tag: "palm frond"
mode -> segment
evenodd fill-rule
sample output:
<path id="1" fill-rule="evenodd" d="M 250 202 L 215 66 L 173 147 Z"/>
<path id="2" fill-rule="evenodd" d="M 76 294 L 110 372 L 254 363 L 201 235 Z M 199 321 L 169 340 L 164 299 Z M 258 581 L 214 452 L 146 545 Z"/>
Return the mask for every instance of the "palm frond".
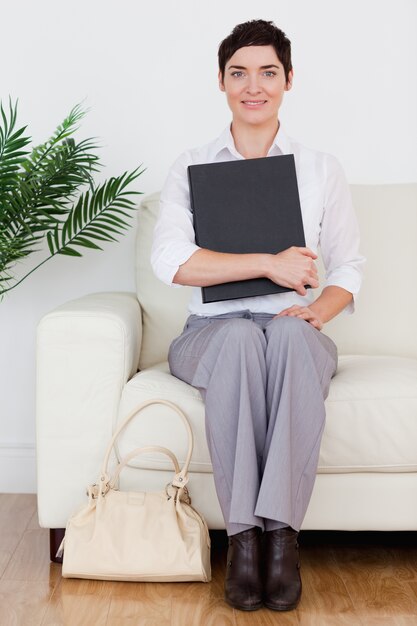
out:
<path id="1" fill-rule="evenodd" d="M 145 171 L 138 168 L 131 172 L 126 172 L 118 177 L 113 177 L 92 191 L 89 190 L 82 194 L 72 208 L 61 228 L 57 224 L 53 230 L 47 231 L 47 242 L 51 255 L 60 254 L 68 254 L 74 256 L 83 256 L 75 247 L 83 247 L 103 250 L 95 241 L 118 241 L 113 235 L 119 235 L 130 226 L 128 220 L 132 218 L 132 211 L 136 210 L 136 204 L 128 196 L 139 195 L 143 192 L 135 191 L 125 191 L 126 187 Z"/>
<path id="2" fill-rule="evenodd" d="M 14 131 L 16 123 L 17 105 L 17 101 L 14 106 L 9 98 L 9 117 L 5 113 L 2 102 L 0 100 L 0 113 L 2 124 L 0 124 L 0 208 L 3 201 L 3 197 L 9 190 L 18 185 L 19 181 L 18 173 L 21 165 L 24 162 L 29 151 L 22 149 L 30 143 L 30 137 L 23 136 L 26 126 Z"/>
<path id="3" fill-rule="evenodd" d="M 26 165 L 28 174 L 33 176 L 38 169 L 42 169 L 54 147 L 65 139 L 73 134 L 79 128 L 77 124 L 85 115 L 87 111 L 82 109 L 80 103 L 73 107 L 69 114 L 59 126 L 55 130 L 51 137 L 44 144 L 34 147 Z"/>

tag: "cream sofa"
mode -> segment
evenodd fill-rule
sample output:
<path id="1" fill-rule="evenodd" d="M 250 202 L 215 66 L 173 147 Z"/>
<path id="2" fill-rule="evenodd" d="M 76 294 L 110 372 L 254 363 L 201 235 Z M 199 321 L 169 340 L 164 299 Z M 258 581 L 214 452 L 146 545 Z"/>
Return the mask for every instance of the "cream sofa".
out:
<path id="1" fill-rule="evenodd" d="M 416 280 L 417 258 L 417 184 L 377 186 L 351 186 L 353 198 L 361 229 L 361 251 L 367 258 L 363 286 L 354 315 L 340 314 L 322 329 L 339 345 L 339 365 L 326 402 L 326 419 L 315 485 L 302 529 L 377 530 L 417 530 L 417 297 Z M 138 403 L 153 398 L 166 398 L 178 404 L 188 415 L 194 434 L 194 449 L 191 463 L 189 489 L 194 505 L 205 517 L 210 529 L 225 528 L 216 493 L 204 428 L 204 406 L 198 390 L 170 375 L 167 360 L 168 343 L 183 329 L 191 288 L 172 289 L 154 278 L 149 262 L 152 232 L 159 207 L 159 192 L 143 198 L 138 215 L 136 268 L 137 293 L 96 293 L 68 302 L 42 318 L 37 331 L 37 439 L 38 505 L 40 526 L 63 530 L 70 514 L 86 500 L 85 487 L 97 479 L 103 455 L 115 425 Z M 181 421 L 164 405 L 149 407 L 129 428 L 118 445 L 118 456 L 140 445 L 157 444 L 171 448 L 183 464 L 187 449 L 186 434 Z M 161 490 L 174 476 L 170 462 L 164 455 L 146 454 L 132 461 L 122 474 L 121 489 Z M 51 532 L 53 554 L 57 533 Z"/>

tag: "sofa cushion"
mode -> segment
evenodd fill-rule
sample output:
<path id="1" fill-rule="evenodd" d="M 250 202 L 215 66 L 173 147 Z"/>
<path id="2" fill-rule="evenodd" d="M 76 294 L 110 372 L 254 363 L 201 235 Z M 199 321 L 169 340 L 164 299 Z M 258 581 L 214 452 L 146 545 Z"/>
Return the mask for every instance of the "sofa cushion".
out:
<path id="1" fill-rule="evenodd" d="M 415 444 L 417 437 L 417 359 L 399 357 L 379 356 L 345 355 L 339 357 L 338 371 L 331 382 L 329 394 L 326 400 L 326 423 L 321 445 L 318 472 L 358 472 L 362 471 L 395 472 L 417 472 L 417 448 Z"/>
<path id="2" fill-rule="evenodd" d="M 189 470 L 193 472 L 212 473 L 212 467 L 206 443 L 204 425 L 204 403 L 198 390 L 170 374 L 167 361 L 137 373 L 124 387 L 119 408 L 119 423 L 131 411 L 143 401 L 153 399 L 163 399 L 175 403 L 186 415 L 190 423 L 194 440 L 193 454 Z M 169 448 L 176 455 L 181 467 L 184 462 L 188 451 L 188 442 L 187 433 L 180 417 L 167 406 L 154 404 L 145 408 L 129 424 L 119 437 L 119 455 L 124 456 L 134 448 L 146 445 L 157 445 Z M 147 453 L 142 455 L 128 465 L 152 469 L 173 469 L 172 461 L 161 453 Z"/>
<path id="3" fill-rule="evenodd" d="M 331 382 L 329 394 L 326 400 L 326 424 L 322 439 L 318 468 L 318 473 L 381 472 L 417 472 L 417 449 L 415 445 L 417 438 L 417 359 L 379 356 L 340 355 L 338 369 Z M 204 404 L 198 390 L 170 374 L 168 363 L 164 362 L 136 374 L 124 387 L 119 412 L 119 420 L 141 402 L 153 398 L 164 398 L 178 404 L 190 420 L 194 436 L 194 449 L 189 471 L 203 473 L 212 472 L 212 468 L 205 433 Z M 186 433 L 179 417 L 164 405 L 154 405 L 145 409 L 137 420 L 132 421 L 120 442 L 120 453 L 123 457 L 134 447 L 156 444 L 170 448 L 177 455 L 180 465 L 184 462 L 187 450 Z M 139 457 L 132 465 L 143 468 L 168 469 L 172 467 L 171 461 L 162 455 L 148 454 Z"/>
<path id="4" fill-rule="evenodd" d="M 167 359 L 169 345 L 173 338 L 181 332 L 187 316 L 187 305 L 191 295 L 192 287 L 184 286 L 173 288 L 168 286 L 155 277 L 150 263 L 150 259 L 153 231 L 159 210 L 159 192 L 151 195 L 142 201 L 138 214 L 138 220 L 136 236 L 136 283 L 138 299 L 141 304 L 143 328 L 142 343 L 139 365 L 139 369 L 141 370 Z"/>
<path id="5" fill-rule="evenodd" d="M 363 283 L 358 297 L 356 310 L 353 315 L 338 315 L 326 324 L 324 332 L 333 339 L 338 347 L 339 354 L 388 355 L 417 358 L 417 333 L 415 327 L 417 304 L 417 291 L 414 287 L 417 258 L 416 236 L 417 232 L 417 183 L 404 184 L 376 185 L 351 185 L 352 198 L 359 222 L 361 240 L 360 251 L 367 259 L 364 268 Z"/>

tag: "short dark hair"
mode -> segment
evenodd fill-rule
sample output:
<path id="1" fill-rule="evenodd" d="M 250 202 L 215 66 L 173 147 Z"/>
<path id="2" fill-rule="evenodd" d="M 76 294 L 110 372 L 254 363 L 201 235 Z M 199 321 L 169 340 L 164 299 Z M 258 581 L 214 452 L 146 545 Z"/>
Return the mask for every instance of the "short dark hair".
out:
<path id="1" fill-rule="evenodd" d="M 284 68 L 286 80 L 288 84 L 288 73 L 292 70 L 291 53 L 291 43 L 284 32 L 277 27 L 272 21 L 259 20 L 252 20 L 236 25 L 229 36 L 222 41 L 219 46 L 218 53 L 219 69 L 221 73 L 222 81 L 224 80 L 225 67 L 227 62 L 233 55 L 236 51 L 242 47 L 254 45 L 258 46 L 265 45 L 272 45 L 274 48 L 278 57 Z"/>

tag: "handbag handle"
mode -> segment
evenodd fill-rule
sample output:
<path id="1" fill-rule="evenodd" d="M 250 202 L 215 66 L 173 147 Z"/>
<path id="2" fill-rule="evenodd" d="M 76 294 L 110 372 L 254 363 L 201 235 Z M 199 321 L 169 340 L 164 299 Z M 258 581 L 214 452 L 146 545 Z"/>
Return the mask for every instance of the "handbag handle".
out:
<path id="1" fill-rule="evenodd" d="M 170 450 L 164 447 L 158 446 L 145 446 L 143 447 L 134 449 L 134 450 L 124 457 L 122 461 L 118 464 L 109 485 L 111 489 L 113 489 L 117 481 L 122 470 L 132 458 L 143 452 L 160 452 L 165 454 L 170 457 L 173 462 L 175 470 L 178 475 L 180 471 L 178 461 L 174 453 Z"/>
<path id="2" fill-rule="evenodd" d="M 145 401 L 131 411 L 125 420 L 116 430 L 107 448 L 102 466 L 100 481 L 106 485 L 109 483 L 108 468 L 109 458 L 115 442 L 121 432 L 133 418 L 144 408 L 152 404 L 162 404 L 170 407 L 181 417 L 186 428 L 188 436 L 189 447 L 186 459 L 182 470 L 178 472 L 176 467 L 176 473 L 171 485 L 178 487 L 183 487 L 189 482 L 188 469 L 191 459 L 193 448 L 193 434 L 188 420 L 183 411 L 173 403 L 164 399 L 155 399 Z"/>

